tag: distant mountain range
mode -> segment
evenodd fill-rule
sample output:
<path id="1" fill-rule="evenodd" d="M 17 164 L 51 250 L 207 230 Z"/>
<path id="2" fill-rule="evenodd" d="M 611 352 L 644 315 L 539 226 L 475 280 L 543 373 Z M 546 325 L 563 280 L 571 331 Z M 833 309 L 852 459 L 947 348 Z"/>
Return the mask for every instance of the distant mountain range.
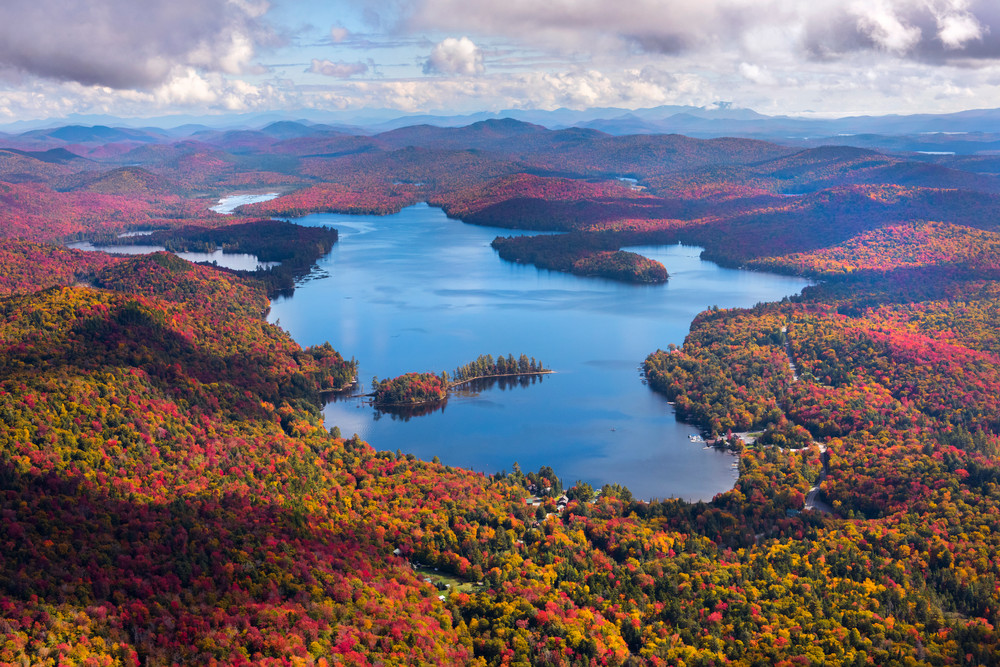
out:
<path id="1" fill-rule="evenodd" d="M 471 116 L 409 116 L 386 120 L 372 126 L 310 120 L 275 120 L 269 115 L 232 116 L 228 126 L 215 127 L 191 122 L 170 128 L 132 127 L 120 119 L 106 119 L 108 124 L 73 124 L 0 134 L 0 173 L 13 182 L 45 180 L 79 171 L 67 164 L 78 160 L 120 168 L 155 165 L 166 173 L 184 169 L 223 171 L 253 162 L 260 171 L 297 172 L 299 160 L 372 155 L 422 163 L 427 157 L 405 151 L 468 152 L 467 160 L 479 161 L 476 150 L 503 160 L 522 163 L 518 170 L 575 177 L 644 176 L 647 186 L 667 186 L 656 181 L 675 168 L 682 168 L 684 185 L 742 182 L 750 178 L 776 192 L 790 193 L 851 182 L 1000 191 L 1000 110 L 984 110 L 945 115 L 866 117 L 818 120 L 764 116 L 745 109 L 676 107 L 661 107 L 618 114 L 622 109 L 565 110 L 508 112 L 523 118 L 484 113 Z M 92 187 L 115 192 L 134 182 L 157 191 L 166 186 L 146 176 L 126 171 Z M 733 173 L 726 154 L 734 150 L 749 152 L 746 164 L 761 163 L 752 173 Z M 765 164 L 765 160 L 794 156 L 796 160 L 785 165 Z M 71 179 L 57 185 L 73 190 L 83 185 Z M 80 166 L 85 171 L 99 168 L 96 164 Z M 700 158 L 717 152 L 721 155 L 705 161 Z"/>
<path id="2" fill-rule="evenodd" d="M 751 110 L 720 105 L 715 107 L 667 106 L 634 110 L 611 108 L 536 110 L 509 110 L 461 115 L 437 114 L 403 114 L 395 110 L 336 111 L 310 110 L 210 116 L 170 116 L 142 119 L 131 119 L 100 115 L 78 115 L 65 118 L 18 122 L 0 127 L 4 133 L 72 143 L 127 141 L 156 142 L 224 130 L 259 130 L 263 128 L 278 140 L 314 134 L 319 130 L 358 135 L 371 135 L 409 126 L 459 127 L 486 120 L 513 119 L 552 129 L 576 127 L 596 130 L 613 135 L 644 134 L 679 134 L 701 138 L 733 136 L 800 145 L 851 145 L 907 152 L 981 154 L 1000 151 L 1000 109 L 970 110 L 956 113 L 818 118 L 764 115 Z"/>

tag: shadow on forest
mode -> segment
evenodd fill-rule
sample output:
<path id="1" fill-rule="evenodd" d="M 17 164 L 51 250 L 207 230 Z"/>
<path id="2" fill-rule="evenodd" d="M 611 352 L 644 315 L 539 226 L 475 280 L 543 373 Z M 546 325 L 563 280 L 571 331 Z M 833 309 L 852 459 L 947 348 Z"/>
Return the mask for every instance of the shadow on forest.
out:
<path id="1" fill-rule="evenodd" d="M 111 640 L 133 646 L 142 665 L 185 658 L 175 651 L 211 645 L 213 633 L 228 633 L 252 655 L 257 651 L 281 657 L 274 638 L 304 631 L 287 625 L 286 612 L 307 609 L 315 595 L 344 604 L 350 588 L 345 579 L 358 571 L 384 572 L 386 577 L 406 579 L 408 567 L 386 561 L 389 550 L 364 528 L 340 522 L 335 527 L 310 517 L 304 510 L 251 499 L 250 495 L 199 495 L 157 503 L 109 496 L 91 480 L 49 472 L 20 473 L 15 461 L 0 457 L 0 494 L 3 520 L 0 524 L 0 595 L 14 614 L 28 634 L 48 633 L 49 614 L 56 605 L 68 605 L 76 615 L 85 611 L 92 623 L 102 624 L 104 617 L 125 619 L 110 629 Z M 23 618 L 36 617 L 25 629 Z"/>

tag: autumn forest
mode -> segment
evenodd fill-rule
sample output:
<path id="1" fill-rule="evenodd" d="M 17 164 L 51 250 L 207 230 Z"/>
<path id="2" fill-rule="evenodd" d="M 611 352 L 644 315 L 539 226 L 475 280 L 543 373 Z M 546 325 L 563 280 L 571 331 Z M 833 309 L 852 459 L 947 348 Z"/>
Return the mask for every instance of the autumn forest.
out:
<path id="1" fill-rule="evenodd" d="M 370 136 L 285 121 L 254 130 L 176 132 L 75 127 L 0 136 L 0 665 L 776 665 L 1000 665 L 1000 210 L 1000 185 L 995 160 L 673 135 L 612 135 L 580 128 L 553 130 L 513 120 L 491 120 L 457 128 L 413 126 Z M 666 340 L 643 361 L 643 380 L 706 438 L 738 453 L 738 481 L 710 502 L 641 501 L 619 483 L 595 489 L 549 468 L 477 473 L 364 441 L 322 423 L 323 397 L 355 383 L 358 363 L 334 341 L 305 348 L 265 319 L 271 299 L 292 290 L 339 240 L 337 230 L 294 225 L 295 218 L 317 212 L 388 214 L 424 201 L 460 221 L 510 230 L 492 243 L 499 260 L 643 286 L 670 281 L 669 268 L 624 247 L 690 243 L 719 265 L 809 277 L 815 282 L 798 296 L 745 309 L 709 309 L 696 317 L 685 340 Z M 231 249 L 281 264 L 248 272 L 189 263 L 168 252 L 126 257 L 69 249 L 74 240 L 156 243 L 172 250 Z M 451 382 L 441 369 L 414 368 L 398 378 L 373 381 L 374 400 L 388 405 L 445 400 Z M 537 374 L 550 370 L 520 350 L 460 365 L 450 380 Z M 280 193 L 224 216 L 210 209 L 225 194 Z"/>

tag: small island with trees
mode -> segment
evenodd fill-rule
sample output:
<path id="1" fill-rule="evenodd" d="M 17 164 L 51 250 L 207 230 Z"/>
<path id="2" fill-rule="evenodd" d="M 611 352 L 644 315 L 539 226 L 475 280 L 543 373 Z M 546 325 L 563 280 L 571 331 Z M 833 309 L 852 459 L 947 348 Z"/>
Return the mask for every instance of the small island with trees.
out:
<path id="1" fill-rule="evenodd" d="M 401 406 L 440 402 L 446 400 L 449 386 L 445 372 L 441 374 L 409 372 L 395 378 L 379 380 L 374 377 L 372 382 L 373 394 L 373 403 L 377 406 Z"/>
<path id="2" fill-rule="evenodd" d="M 372 403 L 377 407 L 406 406 L 444 402 L 447 398 L 449 390 L 476 380 L 532 376 L 552 373 L 552 369 L 546 369 L 543 364 L 532 357 L 522 354 L 517 359 L 512 355 L 494 357 L 488 354 L 479 356 L 476 360 L 455 369 L 453 376 L 444 371 L 439 374 L 410 372 L 391 379 L 380 380 L 376 377 L 372 379 Z"/>
<path id="3" fill-rule="evenodd" d="M 506 356 L 500 355 L 495 359 L 490 355 L 481 355 L 474 361 L 459 367 L 453 372 L 451 387 L 455 387 L 475 380 L 508 377 L 513 377 L 537 375 L 552 373 L 552 369 L 546 369 L 543 364 L 532 357 L 522 354 L 516 359 L 511 353 Z"/>

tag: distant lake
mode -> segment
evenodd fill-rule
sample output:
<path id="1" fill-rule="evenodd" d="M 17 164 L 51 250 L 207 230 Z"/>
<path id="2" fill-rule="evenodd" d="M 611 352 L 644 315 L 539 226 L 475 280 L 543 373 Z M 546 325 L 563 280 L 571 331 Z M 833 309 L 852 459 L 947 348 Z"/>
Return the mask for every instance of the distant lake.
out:
<path id="1" fill-rule="evenodd" d="M 699 259 L 700 249 L 683 245 L 629 248 L 663 263 L 671 275 L 666 285 L 640 286 L 547 271 L 503 261 L 489 245 L 495 236 L 522 233 L 471 225 L 447 218 L 441 210 L 418 204 L 392 216 L 313 215 L 294 221 L 300 225 L 333 226 L 341 232 L 338 243 L 291 297 L 275 299 L 269 316 L 304 346 L 328 341 L 345 356 L 359 359 L 361 383 L 366 390 L 374 374 L 383 379 L 411 371 L 450 371 L 482 354 L 528 354 L 557 371 L 533 383 L 476 388 L 453 394 L 443 409 L 412 417 L 382 414 L 358 398 L 329 403 L 323 411 L 328 428 L 337 425 L 346 437 L 356 433 L 378 450 L 400 450 L 428 460 L 437 455 L 443 463 L 490 473 L 511 469 L 516 461 L 525 472 L 550 464 L 568 487 L 580 478 L 598 488 L 606 483 L 624 483 L 640 499 L 676 497 L 703 501 L 733 487 L 737 458 L 688 440 L 698 430 L 675 419 L 672 406 L 642 383 L 640 366 L 648 354 L 671 343 L 681 344 L 695 315 L 710 306 L 747 306 L 796 294 L 808 283 L 799 278 L 727 269 Z"/>
<path id="2" fill-rule="evenodd" d="M 177 256 L 194 263 L 208 263 L 233 270 L 250 271 L 278 266 L 279 262 L 260 262 L 256 255 L 245 253 L 227 253 L 219 249 L 211 253 L 197 252 L 177 252 Z M 102 251 L 110 254 L 127 255 L 139 255 L 167 250 L 162 246 L 149 244 L 143 245 L 95 245 L 89 242 L 69 243 L 67 247 L 85 251 Z M 223 214 L 231 214 L 237 207 L 247 204 L 271 200 L 279 196 L 277 192 L 264 194 L 242 194 L 223 197 L 211 210 Z M 118 234 L 119 238 L 151 235 L 153 231 L 129 231 Z"/>
<path id="3" fill-rule="evenodd" d="M 265 193 L 263 194 L 249 194 L 231 195 L 223 198 L 214 206 L 209 209 L 215 212 L 222 214 L 232 214 L 236 208 L 247 204 L 258 203 L 272 200 L 278 197 L 280 193 Z"/>
<path id="4" fill-rule="evenodd" d="M 194 263 L 208 263 L 235 270 L 249 271 L 276 266 L 280 262 L 261 262 L 255 254 L 241 253 L 227 253 L 219 249 L 211 253 L 201 252 L 176 252 L 177 256 Z M 154 245 L 95 245 L 89 242 L 77 242 L 66 245 L 70 248 L 86 251 L 102 251 L 110 254 L 125 255 L 140 255 L 166 250 L 164 246 Z"/>

